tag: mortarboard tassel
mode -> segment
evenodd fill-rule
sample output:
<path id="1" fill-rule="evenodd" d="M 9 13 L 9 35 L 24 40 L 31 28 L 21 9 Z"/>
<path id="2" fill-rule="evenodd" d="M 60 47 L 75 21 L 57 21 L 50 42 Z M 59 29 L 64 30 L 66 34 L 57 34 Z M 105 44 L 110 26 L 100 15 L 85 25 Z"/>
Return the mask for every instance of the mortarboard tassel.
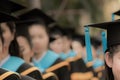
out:
<path id="1" fill-rule="evenodd" d="M 112 15 L 112 21 L 114 21 L 115 17 L 114 12 Z"/>
<path id="2" fill-rule="evenodd" d="M 87 58 L 88 61 L 92 61 L 92 57 L 91 44 L 89 31 L 88 25 L 86 28 L 85 26 L 85 42 L 86 46 Z"/>
<path id="3" fill-rule="evenodd" d="M 107 42 L 106 35 L 105 31 L 102 31 L 101 36 L 102 36 L 102 40 L 103 50 L 105 52 L 107 48 Z"/>

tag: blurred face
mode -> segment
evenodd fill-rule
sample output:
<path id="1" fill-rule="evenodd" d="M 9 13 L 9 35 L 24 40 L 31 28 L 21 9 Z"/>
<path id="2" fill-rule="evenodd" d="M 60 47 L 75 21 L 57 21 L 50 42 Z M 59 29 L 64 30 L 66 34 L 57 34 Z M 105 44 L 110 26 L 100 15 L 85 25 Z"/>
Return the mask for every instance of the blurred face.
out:
<path id="1" fill-rule="evenodd" d="M 46 30 L 43 25 L 32 25 L 29 29 L 29 34 L 30 36 L 33 49 L 36 54 L 39 53 L 43 52 L 48 48 L 49 38 L 49 37 Z"/>
<path id="2" fill-rule="evenodd" d="M 79 54 L 79 53 L 82 54 L 83 52 L 83 48 L 80 42 L 76 41 L 72 41 L 72 47 L 75 52 Z"/>
<path id="3" fill-rule="evenodd" d="M 70 49 L 71 45 L 71 40 L 64 36 L 63 38 L 64 50 L 65 51 L 69 49 Z"/>
<path id="4" fill-rule="evenodd" d="M 11 42 L 14 38 L 14 32 L 11 32 L 9 28 L 6 24 L 7 23 L 1 23 L 0 26 L 1 24 L 1 28 L 3 32 L 4 43 L 4 47 L 7 47 L 8 48 Z"/>
<path id="5" fill-rule="evenodd" d="M 106 63 L 108 67 L 112 68 L 112 71 L 115 79 L 113 80 L 120 80 L 120 50 L 119 52 L 115 52 L 113 56 L 112 55 L 111 57 L 109 52 L 106 52 L 105 57 Z"/>
<path id="6" fill-rule="evenodd" d="M 64 38 L 60 37 L 58 38 L 54 41 L 50 43 L 50 50 L 51 48 L 54 52 L 58 53 L 62 53 L 63 51 L 63 39 Z"/>
<path id="7" fill-rule="evenodd" d="M 27 39 L 25 37 L 21 36 L 19 36 L 18 38 L 17 36 L 17 41 L 20 49 L 20 53 L 22 57 L 25 61 L 29 63 L 31 58 L 32 58 L 33 54 L 33 53 Z"/>

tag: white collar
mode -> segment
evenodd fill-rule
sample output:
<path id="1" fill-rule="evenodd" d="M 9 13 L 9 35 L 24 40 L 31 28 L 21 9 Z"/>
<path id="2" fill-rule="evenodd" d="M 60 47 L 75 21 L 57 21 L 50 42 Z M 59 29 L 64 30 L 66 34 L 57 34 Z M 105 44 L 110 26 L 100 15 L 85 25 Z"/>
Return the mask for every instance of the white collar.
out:
<path id="1" fill-rule="evenodd" d="M 3 59 L 0 63 L 0 68 L 10 57 L 10 55 L 9 55 Z"/>

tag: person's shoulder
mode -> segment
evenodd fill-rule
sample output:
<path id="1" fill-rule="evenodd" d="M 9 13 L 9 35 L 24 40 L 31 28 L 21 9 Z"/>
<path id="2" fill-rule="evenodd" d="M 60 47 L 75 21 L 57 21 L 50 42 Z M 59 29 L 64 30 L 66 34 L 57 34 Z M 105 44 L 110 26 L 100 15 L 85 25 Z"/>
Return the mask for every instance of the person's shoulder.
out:
<path id="1" fill-rule="evenodd" d="M 10 58 L 11 60 L 20 61 L 24 62 L 24 60 L 22 58 L 14 56 L 11 56 Z"/>
<path id="2" fill-rule="evenodd" d="M 14 72 L 13 72 L 0 68 L 0 80 L 21 80 L 19 74 L 18 74 Z"/>

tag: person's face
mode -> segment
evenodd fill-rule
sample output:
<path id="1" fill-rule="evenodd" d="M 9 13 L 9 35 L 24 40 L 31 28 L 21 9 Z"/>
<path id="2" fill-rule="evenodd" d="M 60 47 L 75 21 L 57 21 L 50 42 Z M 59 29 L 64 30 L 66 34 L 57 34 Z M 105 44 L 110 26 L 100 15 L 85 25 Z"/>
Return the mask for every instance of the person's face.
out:
<path id="1" fill-rule="evenodd" d="M 76 41 L 72 41 L 72 48 L 76 53 L 81 54 L 83 53 L 83 48 L 80 42 Z"/>
<path id="2" fill-rule="evenodd" d="M 20 53 L 22 57 L 26 62 L 30 62 L 31 57 L 32 59 L 33 53 L 31 49 L 30 45 L 28 41 L 25 37 L 21 36 L 19 36 L 18 38 L 17 36 L 17 40 L 20 50 L 19 48 L 20 52 Z"/>
<path id="3" fill-rule="evenodd" d="M 9 47 L 9 46 L 11 42 L 14 38 L 14 32 L 11 32 L 9 28 L 6 24 L 7 23 L 1 23 L 0 26 L 1 24 L 1 28 L 3 32 L 4 44 L 5 47 Z"/>
<path id="4" fill-rule="evenodd" d="M 71 40 L 69 39 L 65 36 L 63 38 L 64 43 L 63 41 L 64 46 L 64 50 L 69 49 L 71 46 Z"/>
<path id="5" fill-rule="evenodd" d="M 105 57 L 106 63 L 108 67 L 112 68 L 112 71 L 115 79 L 113 80 L 120 80 L 120 51 L 116 53 L 113 53 L 115 54 L 111 57 L 109 52 L 106 52 Z"/>
<path id="6" fill-rule="evenodd" d="M 32 25 L 29 29 L 29 34 L 30 36 L 33 49 L 35 52 L 36 53 L 40 53 L 42 51 L 46 50 L 48 48 L 49 38 L 49 37 L 45 29 L 42 25 Z"/>
<path id="7" fill-rule="evenodd" d="M 51 48 L 54 52 L 58 53 L 62 53 L 63 51 L 63 39 L 64 38 L 60 37 L 58 38 L 54 41 L 50 43 L 50 50 Z"/>

